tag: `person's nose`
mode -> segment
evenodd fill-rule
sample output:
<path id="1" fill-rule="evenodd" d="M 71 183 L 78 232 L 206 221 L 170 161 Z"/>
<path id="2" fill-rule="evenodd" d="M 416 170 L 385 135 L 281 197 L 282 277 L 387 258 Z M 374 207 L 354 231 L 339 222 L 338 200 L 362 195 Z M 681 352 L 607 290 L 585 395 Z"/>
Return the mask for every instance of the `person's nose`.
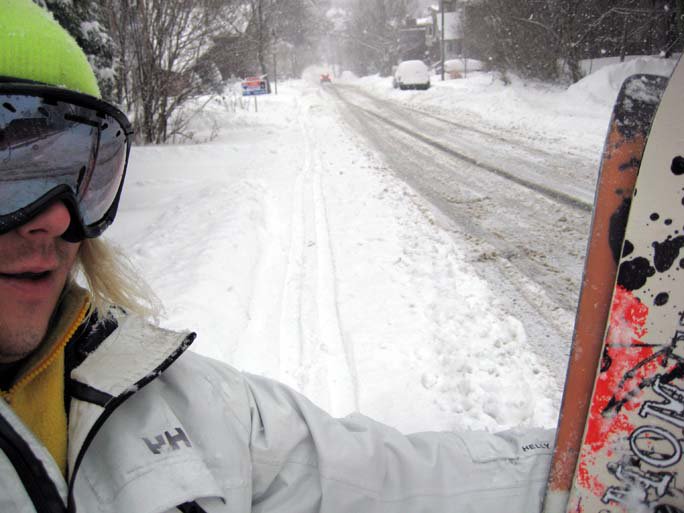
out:
<path id="1" fill-rule="evenodd" d="M 55 201 L 39 214 L 28 222 L 20 226 L 17 230 L 21 236 L 30 238 L 41 237 L 60 237 L 67 229 L 71 221 L 69 212 L 63 201 Z"/>

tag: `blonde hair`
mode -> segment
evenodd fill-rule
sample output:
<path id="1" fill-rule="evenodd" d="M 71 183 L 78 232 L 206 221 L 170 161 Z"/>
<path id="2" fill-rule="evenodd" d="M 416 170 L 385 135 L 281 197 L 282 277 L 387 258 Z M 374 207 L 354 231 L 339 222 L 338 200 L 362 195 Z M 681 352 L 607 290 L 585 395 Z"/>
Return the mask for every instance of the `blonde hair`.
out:
<path id="1" fill-rule="evenodd" d="M 161 302 L 144 280 L 140 278 L 139 274 L 130 261 L 119 248 L 101 238 L 85 239 L 81 244 L 78 256 L 77 266 L 71 278 L 75 278 L 80 273 L 87 283 L 91 304 L 91 312 L 96 310 L 102 313 L 107 312 L 112 305 L 118 306 L 129 312 L 157 321 L 162 311 Z"/>

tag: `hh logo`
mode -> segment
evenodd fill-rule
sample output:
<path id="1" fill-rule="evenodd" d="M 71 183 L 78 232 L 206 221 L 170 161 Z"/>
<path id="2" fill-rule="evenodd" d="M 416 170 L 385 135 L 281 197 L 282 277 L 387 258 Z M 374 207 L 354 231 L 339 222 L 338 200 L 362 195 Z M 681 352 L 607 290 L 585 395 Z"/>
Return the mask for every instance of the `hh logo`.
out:
<path id="1" fill-rule="evenodd" d="M 150 451 L 154 454 L 161 454 L 163 447 L 167 446 L 174 451 L 181 449 L 181 443 L 188 447 L 193 447 L 187 436 L 182 429 L 179 427 L 175 429 L 175 435 L 166 430 L 163 434 L 158 435 L 152 440 L 145 437 L 142 438 Z"/>

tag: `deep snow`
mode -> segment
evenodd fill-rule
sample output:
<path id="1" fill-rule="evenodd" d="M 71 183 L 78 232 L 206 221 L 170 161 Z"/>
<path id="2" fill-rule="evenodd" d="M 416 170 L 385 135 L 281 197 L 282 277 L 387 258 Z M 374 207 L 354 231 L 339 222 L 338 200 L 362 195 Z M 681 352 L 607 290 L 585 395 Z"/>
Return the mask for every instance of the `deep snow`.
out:
<path id="1" fill-rule="evenodd" d="M 196 138 L 210 137 L 212 123 L 219 127 L 218 137 L 207 143 L 134 148 L 119 217 L 106 236 L 124 248 L 167 307 L 162 326 L 197 330 L 199 337 L 192 349 L 250 372 L 261 373 L 290 384 L 338 417 L 356 410 L 406 431 L 471 428 L 496 430 L 517 425 L 554 426 L 560 398 L 550 373 L 564 371 L 557 362 L 542 362 L 529 351 L 527 336 L 520 322 L 499 309 L 496 286 L 479 279 L 464 257 L 459 242 L 443 231 L 420 197 L 396 179 L 380 158 L 344 125 L 313 69 L 304 79 L 279 85 L 279 95 L 259 98 L 259 111 L 234 109 L 229 98 L 216 100 L 195 122 Z M 394 91 L 388 78 L 368 77 L 352 82 L 378 95 L 506 133 L 545 148 L 598 157 L 620 77 L 646 65 L 667 74 L 673 61 L 652 60 L 606 67 L 568 90 L 516 80 L 507 87 L 490 73 L 472 73 L 465 79 L 438 83 L 429 92 Z"/>

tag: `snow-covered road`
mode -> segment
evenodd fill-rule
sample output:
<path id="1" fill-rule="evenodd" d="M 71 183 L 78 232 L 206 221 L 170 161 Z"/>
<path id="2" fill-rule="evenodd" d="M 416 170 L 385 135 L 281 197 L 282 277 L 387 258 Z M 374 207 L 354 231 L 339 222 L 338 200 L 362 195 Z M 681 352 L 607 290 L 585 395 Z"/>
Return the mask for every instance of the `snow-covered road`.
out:
<path id="1" fill-rule="evenodd" d="M 358 87 L 343 85 L 326 88 L 350 126 L 378 150 L 395 174 L 409 184 L 438 210 L 437 218 L 444 229 L 452 234 L 457 244 L 466 251 L 473 266 L 487 281 L 495 286 L 504 310 L 522 321 L 534 351 L 553 368 L 560 368 L 567 359 L 580 283 L 590 217 L 589 206 L 591 161 L 539 149 L 473 128 L 468 128 L 362 92 Z M 561 371 L 556 375 L 561 388 L 564 375 Z"/>
<path id="2" fill-rule="evenodd" d="M 398 102 L 370 94 L 361 87 L 343 83 L 326 88 L 351 108 L 374 117 L 386 124 L 474 166 L 501 176 L 550 198 L 587 211 L 591 211 L 593 200 L 596 170 L 594 159 L 586 155 L 574 156 L 565 149 L 552 151 L 534 146 L 523 137 L 497 133 L 494 129 L 487 130 L 460 122 L 458 116 L 435 115 Z"/>
<path id="3" fill-rule="evenodd" d="M 203 145 L 135 148 L 119 220 L 108 235 L 127 249 L 168 308 L 163 326 L 197 329 L 200 337 L 192 349 L 228 362 L 247 371 L 265 374 L 290 384 L 336 416 L 357 410 L 405 431 L 468 428 L 500 429 L 522 424 L 553 426 L 559 402 L 559 387 L 546 363 L 531 350 L 523 324 L 503 307 L 499 291 L 477 274 L 468 249 L 446 232 L 425 200 L 395 176 L 386 162 L 343 122 L 335 104 L 317 85 L 300 81 L 281 86 L 279 95 L 261 100 L 259 113 L 230 113 L 219 103 L 209 115 L 225 124 L 220 139 Z"/>

